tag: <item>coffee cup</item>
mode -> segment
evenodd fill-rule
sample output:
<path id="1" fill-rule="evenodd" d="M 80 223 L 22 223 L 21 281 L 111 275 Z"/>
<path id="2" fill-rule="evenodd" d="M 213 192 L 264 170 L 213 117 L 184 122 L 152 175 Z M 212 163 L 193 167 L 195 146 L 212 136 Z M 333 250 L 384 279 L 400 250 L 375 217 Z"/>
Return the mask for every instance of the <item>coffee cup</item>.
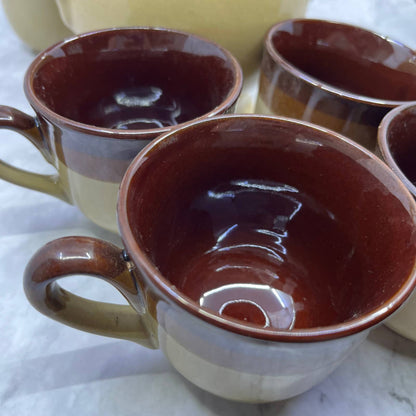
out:
<path id="1" fill-rule="evenodd" d="M 229 399 L 250 402 L 264 402 L 285 399 L 306 391 L 324 379 L 364 340 L 370 330 L 389 316 L 408 298 L 416 283 L 416 204 L 406 188 L 383 162 L 360 146 L 333 132 L 298 120 L 254 115 L 228 115 L 197 121 L 161 136 L 141 151 L 130 165 L 121 183 L 118 201 L 118 222 L 124 249 L 90 237 L 67 237 L 47 243 L 33 256 L 25 270 L 24 287 L 29 301 L 40 312 L 69 326 L 107 336 L 127 339 L 152 348 L 160 348 L 179 372 L 202 389 Z M 56 281 L 71 274 L 85 274 L 101 278 L 115 286 L 128 301 L 130 305 L 114 305 L 83 299 L 61 288 Z"/>
<path id="2" fill-rule="evenodd" d="M 68 29 L 64 24 L 59 14 L 59 11 L 55 0 L 32 0 L 29 2 L 25 0 L 2 0 L 1 4 L 8 21 L 16 34 L 20 39 L 33 50 L 38 52 L 67 37 L 73 36 L 73 32 Z"/>
<path id="3" fill-rule="evenodd" d="M 117 232 L 116 205 L 119 184 L 130 162 L 144 146 L 159 135 L 187 122 L 232 111 L 242 88 L 242 71 L 236 59 L 225 49 L 209 41 L 188 33 L 160 28 L 140 28 L 108 29 L 79 35 L 50 47 L 35 58 L 25 74 L 24 88 L 28 101 L 36 113 L 35 118 L 10 107 L 0 106 L 0 127 L 17 131 L 31 141 L 40 151 L 47 161 L 56 168 L 57 174 L 48 176 L 31 173 L 0 162 L 0 178 L 18 185 L 50 194 L 78 207 L 87 217 L 100 226 Z"/>
<path id="4" fill-rule="evenodd" d="M 258 99 L 255 111 L 259 113 L 283 115 L 312 122 L 338 132 L 374 151 L 377 143 L 377 127 L 386 113 L 397 106 L 416 99 L 416 53 L 402 44 L 386 37 L 355 26 L 327 21 L 310 19 L 292 19 L 277 24 L 272 27 L 265 38 Z"/>
<path id="5" fill-rule="evenodd" d="M 399 178 L 416 199 L 416 173 L 415 169 L 416 153 L 416 145 L 415 141 L 416 127 L 416 103 L 411 103 L 396 108 L 387 114 L 383 119 L 380 125 L 378 133 L 378 153 Z M 398 313 L 386 321 L 386 325 L 401 335 L 410 339 L 416 342 L 416 295 L 414 294 Z"/>
<path id="6" fill-rule="evenodd" d="M 309 0 L 261 0 L 255 2 L 251 0 L 231 0 L 223 1 L 201 0 L 197 1 L 181 0 L 172 1 L 158 0 L 118 0 L 116 5 L 113 0 L 99 0 L 97 5 L 97 0 L 55 0 L 64 24 L 75 33 L 80 33 L 101 28 L 139 25 L 175 28 L 202 36 L 215 42 L 227 49 L 236 57 L 242 67 L 244 75 L 244 86 L 236 108 L 238 112 L 253 112 L 257 95 L 258 79 L 258 70 L 261 59 L 263 38 L 269 27 L 277 21 L 291 18 L 304 16 Z"/>

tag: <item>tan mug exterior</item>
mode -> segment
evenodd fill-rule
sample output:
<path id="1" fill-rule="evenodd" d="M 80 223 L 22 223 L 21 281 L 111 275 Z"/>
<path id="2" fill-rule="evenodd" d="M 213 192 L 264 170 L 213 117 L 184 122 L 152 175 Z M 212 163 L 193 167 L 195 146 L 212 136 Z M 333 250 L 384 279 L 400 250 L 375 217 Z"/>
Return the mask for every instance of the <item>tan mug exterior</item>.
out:
<path id="1" fill-rule="evenodd" d="M 36 52 L 41 51 L 53 44 L 66 38 L 73 36 L 73 32 L 64 25 L 58 10 L 55 0 L 2 0 L 2 5 L 9 22 L 17 36 L 26 44 Z"/>

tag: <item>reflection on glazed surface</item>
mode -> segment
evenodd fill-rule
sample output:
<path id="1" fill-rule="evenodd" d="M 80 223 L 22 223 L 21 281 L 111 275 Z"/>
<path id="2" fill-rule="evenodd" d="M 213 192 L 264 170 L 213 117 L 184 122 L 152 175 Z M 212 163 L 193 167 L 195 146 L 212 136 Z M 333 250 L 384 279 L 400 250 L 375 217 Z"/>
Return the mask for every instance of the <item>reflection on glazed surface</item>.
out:
<path id="1" fill-rule="evenodd" d="M 133 129 L 138 130 L 168 127 L 194 119 L 212 111 L 223 104 L 236 84 L 236 70 L 221 50 L 210 45 L 204 56 L 173 49 L 185 47 L 180 43 L 186 35 L 177 34 L 179 45 L 170 45 L 163 32 L 154 31 L 125 33 L 114 38 L 124 49 L 98 50 L 91 50 L 91 46 L 82 44 L 79 48 L 82 53 L 73 53 L 71 47 L 64 44 L 60 52 L 62 56 L 50 58 L 41 65 L 33 82 L 34 90 L 42 103 L 58 114 L 74 121 L 89 125 L 120 130 Z M 202 48 L 207 47 L 203 41 L 195 40 L 193 48 Z M 139 42 L 152 44 L 155 49 L 149 51 Z M 137 48 L 131 47 L 132 42 L 137 42 Z M 111 36 L 107 35 L 109 44 L 111 45 Z"/>
<path id="2" fill-rule="evenodd" d="M 350 262 L 355 263 L 354 249 L 337 226 L 335 217 L 315 201 L 294 187 L 270 181 L 254 180 L 234 180 L 216 186 L 195 198 L 186 217 L 179 218 L 176 226 L 182 230 L 181 247 L 189 250 L 192 245 L 199 245 L 187 263 L 172 261 L 169 267 L 169 279 L 183 292 L 201 305 L 222 315 L 264 327 L 283 329 L 305 328 L 341 322 L 348 317 L 341 316 L 336 305 L 332 303 L 334 287 L 330 283 L 333 276 L 342 272 L 337 262 L 326 261 L 327 257 L 343 260 L 343 269 L 347 269 Z"/>
<path id="3" fill-rule="evenodd" d="M 208 308 L 217 312 L 221 315 L 225 315 L 265 327 L 271 327 L 281 329 L 292 329 L 295 319 L 295 309 L 292 297 L 282 291 L 275 289 L 268 285 L 263 285 L 247 283 L 235 283 L 233 284 L 227 284 L 211 290 L 202 295 L 199 302 L 201 306 Z M 240 269 L 243 274 L 246 271 L 240 266 L 229 265 L 231 266 L 224 266 L 224 269 Z M 267 310 L 263 309 L 262 305 L 267 305 Z M 215 271 L 219 272 L 220 268 Z"/>
<path id="4" fill-rule="evenodd" d="M 179 119 L 183 111 L 181 107 L 181 103 L 157 86 L 141 86 L 117 91 L 107 97 L 102 98 L 90 112 L 89 117 L 92 124 L 102 125 L 104 127 L 114 129 L 146 129 L 161 128 L 176 125 L 180 123 Z"/>

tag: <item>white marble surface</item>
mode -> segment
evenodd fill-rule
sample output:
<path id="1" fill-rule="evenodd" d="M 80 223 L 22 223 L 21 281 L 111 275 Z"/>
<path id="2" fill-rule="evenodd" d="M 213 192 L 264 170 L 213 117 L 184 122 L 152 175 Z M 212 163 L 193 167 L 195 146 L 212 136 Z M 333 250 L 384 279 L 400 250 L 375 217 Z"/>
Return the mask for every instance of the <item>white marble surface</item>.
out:
<path id="1" fill-rule="evenodd" d="M 88 334 L 64 326 L 41 315 L 28 304 L 22 290 L 22 276 L 25 265 L 35 250 L 48 241 L 66 235 L 92 235 L 119 243 L 118 237 L 99 229 L 86 220 L 77 209 L 51 197 L 15 186 L 0 180 L 0 416 L 99 415 L 264 415 L 369 415 L 416 416 L 416 343 L 404 339 L 383 326 L 375 328 L 365 343 L 326 380 L 305 394 L 287 401 L 262 405 L 246 405 L 219 399 L 191 385 L 173 370 L 160 351 L 151 351 L 131 343 Z M 311 0 L 307 15 L 349 22 L 372 28 L 416 48 L 416 0 Z M 0 103 L 10 105 L 33 114 L 24 97 L 22 86 L 24 72 L 34 55 L 15 37 L 0 7 Z M 0 131 L 0 157 L 19 166 L 43 173 L 52 171 L 34 148 L 15 133 Z M 95 299 L 121 301 L 121 297 L 110 288 L 96 280 L 79 277 L 68 282 L 66 287 Z"/>

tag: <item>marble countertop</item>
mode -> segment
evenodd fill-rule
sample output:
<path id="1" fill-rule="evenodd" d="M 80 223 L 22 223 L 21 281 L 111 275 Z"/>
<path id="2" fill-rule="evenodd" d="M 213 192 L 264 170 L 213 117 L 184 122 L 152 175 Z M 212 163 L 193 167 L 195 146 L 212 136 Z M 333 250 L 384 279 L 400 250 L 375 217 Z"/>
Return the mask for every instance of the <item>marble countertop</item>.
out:
<path id="1" fill-rule="evenodd" d="M 77 209 L 49 196 L 15 186 L 0 180 L 0 416 L 99 415 L 239 415 L 303 415 L 416 416 L 416 343 L 405 339 L 383 326 L 374 329 L 364 343 L 327 379 L 311 390 L 290 400 L 262 405 L 249 405 L 223 400 L 202 391 L 190 384 L 174 370 L 160 351 L 148 350 L 130 342 L 115 340 L 81 332 L 48 319 L 33 309 L 26 300 L 22 286 L 22 277 L 25 266 L 32 254 L 47 241 L 67 235 L 91 235 L 120 244 L 119 237 L 104 231 L 90 223 Z M 376 30 L 416 48 L 416 0 L 311 0 L 307 15 L 352 23 Z M 15 36 L 0 6 L 0 102 L 33 114 L 23 94 L 22 84 L 24 72 L 35 55 Z M 0 131 L 0 157 L 14 165 L 41 173 L 53 172 L 40 155 L 24 138 L 10 131 Z M 105 301 L 123 302 L 121 296 L 98 280 L 76 277 L 63 285 L 84 296 Z"/>

